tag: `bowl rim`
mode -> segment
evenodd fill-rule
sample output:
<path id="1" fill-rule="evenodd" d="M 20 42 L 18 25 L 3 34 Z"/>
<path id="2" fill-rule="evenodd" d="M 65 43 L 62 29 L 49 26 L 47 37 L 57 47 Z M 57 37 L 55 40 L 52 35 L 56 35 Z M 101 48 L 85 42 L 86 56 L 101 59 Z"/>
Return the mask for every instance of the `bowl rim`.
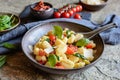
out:
<path id="1" fill-rule="evenodd" d="M 78 23 L 70 21 L 70 19 L 65 19 L 64 21 L 64 18 L 60 18 L 62 19 L 52 19 L 44 21 L 43 22 L 43 23 L 37 25 L 32 28 L 26 32 L 22 39 L 22 44 L 21 42 L 22 48 L 22 49 L 25 55 L 28 59 L 34 63 L 36 63 L 34 64 L 48 69 L 57 70 L 65 71 L 69 71 L 73 70 L 71 71 L 76 70 L 86 69 L 90 67 L 99 61 L 103 54 L 104 50 L 104 42 L 100 35 L 98 33 L 98 35 L 100 38 L 102 42 L 103 47 L 101 52 L 102 52 L 100 56 L 95 60 L 89 64 L 81 68 L 77 68 L 67 69 L 61 69 L 48 67 L 44 65 L 40 64 L 36 61 L 31 60 L 29 56 L 27 56 L 27 53 L 25 53 L 23 45 L 25 45 L 23 43 L 26 36 L 33 30 L 38 27 L 46 24 L 46 23 L 57 22 L 66 22 L 75 24 L 83 26 L 89 29 L 89 30 L 93 30 L 92 29 L 88 27 Z"/>
<path id="2" fill-rule="evenodd" d="M 106 5 L 108 1 L 109 0 L 104 0 L 105 2 L 101 4 L 96 4 L 96 5 L 84 3 L 82 0 L 80 0 L 80 4 L 81 3 L 87 6 L 99 6 Z"/>
<path id="3" fill-rule="evenodd" d="M 16 14 L 12 13 L 4 12 L 0 12 L 0 16 L 1 14 L 4 15 L 11 15 L 15 16 L 18 20 L 17 25 L 16 23 L 13 27 L 0 31 L 0 33 L 3 33 L 11 30 L 17 27 L 20 23 L 21 22 L 20 17 L 19 18 Z"/>

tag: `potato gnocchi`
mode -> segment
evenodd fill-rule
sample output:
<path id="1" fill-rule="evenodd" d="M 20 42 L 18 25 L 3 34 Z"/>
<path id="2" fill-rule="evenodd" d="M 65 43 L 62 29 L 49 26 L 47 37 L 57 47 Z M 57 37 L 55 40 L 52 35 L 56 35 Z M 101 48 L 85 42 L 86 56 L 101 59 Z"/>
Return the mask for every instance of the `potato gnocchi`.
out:
<path id="1" fill-rule="evenodd" d="M 67 29 L 69 28 L 61 29 L 63 28 L 59 26 L 55 26 L 54 25 L 53 30 L 50 31 L 45 35 L 40 38 L 38 42 L 34 45 L 33 52 L 35 56 L 36 61 L 41 64 L 52 68 L 69 69 L 77 68 L 81 68 L 85 66 L 86 65 L 90 64 L 91 61 L 93 61 L 95 52 L 95 50 L 94 52 L 96 45 L 93 41 L 88 39 L 84 37 L 84 35 L 80 33 L 75 33 L 74 31 Z"/>

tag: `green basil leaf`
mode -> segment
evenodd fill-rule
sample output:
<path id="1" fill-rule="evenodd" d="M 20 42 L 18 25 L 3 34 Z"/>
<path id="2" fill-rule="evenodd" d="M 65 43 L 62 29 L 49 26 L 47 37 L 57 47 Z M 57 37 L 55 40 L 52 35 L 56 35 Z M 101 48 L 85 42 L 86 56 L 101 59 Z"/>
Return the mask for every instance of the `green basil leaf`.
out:
<path id="1" fill-rule="evenodd" d="M 68 39 L 71 35 L 70 30 L 67 30 L 66 33 Z"/>
<path id="2" fill-rule="evenodd" d="M 53 54 L 50 54 L 48 57 L 48 61 L 51 67 L 54 67 L 57 61 L 57 57 Z"/>
<path id="3" fill-rule="evenodd" d="M 89 39 L 84 38 L 80 39 L 78 42 L 77 40 L 76 46 L 81 46 L 79 47 L 84 46 L 90 42 Z"/>
<path id="4" fill-rule="evenodd" d="M 84 60 L 88 58 L 83 57 L 85 56 L 78 53 L 75 53 L 74 56 L 84 59 Z"/>
<path id="5" fill-rule="evenodd" d="M 50 39 L 48 38 L 44 39 L 48 42 L 50 42 Z"/>
<path id="6" fill-rule="evenodd" d="M 58 61 L 60 61 L 60 57 L 56 55 L 54 56 L 56 56 Z"/>
<path id="7" fill-rule="evenodd" d="M 6 56 L 0 56 L 0 67 L 1 67 L 5 64 L 6 60 Z"/>
<path id="8" fill-rule="evenodd" d="M 13 44 L 6 42 L 2 44 L 3 46 L 4 47 L 10 49 L 16 49 L 16 46 Z"/>
<path id="9" fill-rule="evenodd" d="M 58 26 L 54 26 L 53 33 L 56 37 L 57 36 L 60 40 L 62 37 L 63 31 L 62 27 Z"/>

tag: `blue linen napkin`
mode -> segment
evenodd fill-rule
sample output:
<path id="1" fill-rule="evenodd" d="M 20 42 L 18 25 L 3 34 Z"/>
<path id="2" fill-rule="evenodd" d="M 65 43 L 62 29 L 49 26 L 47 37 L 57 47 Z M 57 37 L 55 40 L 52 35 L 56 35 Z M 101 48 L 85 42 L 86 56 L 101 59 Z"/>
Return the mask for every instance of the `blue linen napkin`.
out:
<path id="1" fill-rule="evenodd" d="M 102 27 L 104 25 L 111 23 L 111 22 L 116 23 L 117 27 L 117 28 L 110 29 L 105 31 L 100 34 L 103 39 L 105 42 L 105 43 L 112 44 L 112 45 L 119 44 L 120 42 L 120 31 L 119 33 L 120 29 L 120 17 L 116 15 L 113 14 L 106 17 L 106 19 L 102 22 L 104 23 L 98 24 L 94 23 L 90 21 L 90 17 L 91 15 L 86 13 L 86 15 L 83 13 L 86 19 L 79 20 L 71 19 L 73 18 L 69 19 L 65 19 L 63 20 L 68 21 L 78 23 L 82 25 L 87 26 L 92 29 L 97 29 L 95 28 Z M 34 22 L 32 21 L 27 21 L 31 23 L 24 24 L 18 25 L 20 26 L 15 29 L 5 34 L 1 35 L 0 36 L 0 45 L 5 42 L 10 42 L 8 43 L 16 44 L 16 43 L 20 45 L 21 41 L 22 38 L 18 38 L 24 35 L 26 31 L 38 24 L 41 24 L 42 23 L 56 20 L 56 21 L 61 19 L 48 19 L 49 20 L 39 21 Z M 9 49 L 4 48 L 6 47 L 1 46 L 0 47 L 0 54 L 4 54 L 10 52 L 11 50 Z M 29 14 L 29 10 L 27 13 L 26 9 L 27 10 L 26 8 L 25 11 L 22 11 L 27 15 Z M 24 14 L 22 13 L 23 16 L 20 17 L 23 18 L 26 16 Z M 27 8 L 29 8 L 28 6 Z M 86 16 L 87 14 L 87 18 Z M 64 18 L 60 18 L 62 19 Z"/>

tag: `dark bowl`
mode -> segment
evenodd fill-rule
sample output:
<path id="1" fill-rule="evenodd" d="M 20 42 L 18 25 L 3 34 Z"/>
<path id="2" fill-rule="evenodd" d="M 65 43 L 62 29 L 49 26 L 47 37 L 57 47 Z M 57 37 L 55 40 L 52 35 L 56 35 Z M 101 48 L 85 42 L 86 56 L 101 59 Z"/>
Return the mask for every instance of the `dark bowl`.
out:
<path id="1" fill-rule="evenodd" d="M 45 71 L 49 73 L 58 74 L 65 74 L 74 73 L 81 72 L 94 65 L 100 58 L 103 52 L 104 48 L 104 44 L 102 38 L 101 39 L 100 35 L 96 35 L 92 40 L 96 43 L 96 49 L 97 51 L 95 55 L 93 56 L 95 57 L 93 62 L 90 63 L 92 64 L 86 65 L 86 66 L 82 68 L 72 69 L 59 69 L 47 67 L 38 63 L 35 59 L 33 55 L 33 53 L 31 49 L 31 46 L 35 45 L 36 42 L 38 42 L 39 38 L 46 34 L 49 30 L 52 30 L 54 25 L 58 25 L 62 27 L 62 28 L 66 28 L 65 27 L 70 29 L 76 32 L 86 32 L 91 31 L 91 29 L 85 26 L 72 22 L 66 20 L 66 21 L 63 19 L 53 19 L 53 20 L 45 22 L 46 23 L 40 24 L 38 25 L 28 31 L 24 36 L 22 40 L 22 48 L 24 53 L 29 60 L 33 65 L 41 70 Z"/>
<path id="2" fill-rule="evenodd" d="M 47 19 L 52 17 L 54 12 L 54 8 L 53 8 L 52 4 L 45 2 L 43 3 L 46 5 L 50 6 L 50 8 L 46 10 L 41 11 L 37 11 L 33 9 L 39 2 L 33 4 L 32 3 L 30 7 L 31 11 L 30 11 L 32 16 L 37 19 L 44 20 L 42 19 Z"/>
<path id="3" fill-rule="evenodd" d="M 1 29 L 0 34 L 3 34 L 10 31 L 11 30 L 12 30 L 17 27 L 20 23 L 20 19 L 17 15 L 10 13 L 8 13 L 0 12 L 0 15 L 5 15 L 12 16 L 11 21 L 13 20 L 13 22 L 11 24 L 12 27 L 8 28 L 9 29 L 2 30 Z"/>
<path id="4" fill-rule="evenodd" d="M 87 4 L 83 2 L 80 0 L 80 3 L 83 7 L 84 8 L 87 10 L 93 11 L 97 11 L 100 10 L 106 6 L 108 0 L 104 0 L 105 2 L 101 4 L 95 5 Z"/>

